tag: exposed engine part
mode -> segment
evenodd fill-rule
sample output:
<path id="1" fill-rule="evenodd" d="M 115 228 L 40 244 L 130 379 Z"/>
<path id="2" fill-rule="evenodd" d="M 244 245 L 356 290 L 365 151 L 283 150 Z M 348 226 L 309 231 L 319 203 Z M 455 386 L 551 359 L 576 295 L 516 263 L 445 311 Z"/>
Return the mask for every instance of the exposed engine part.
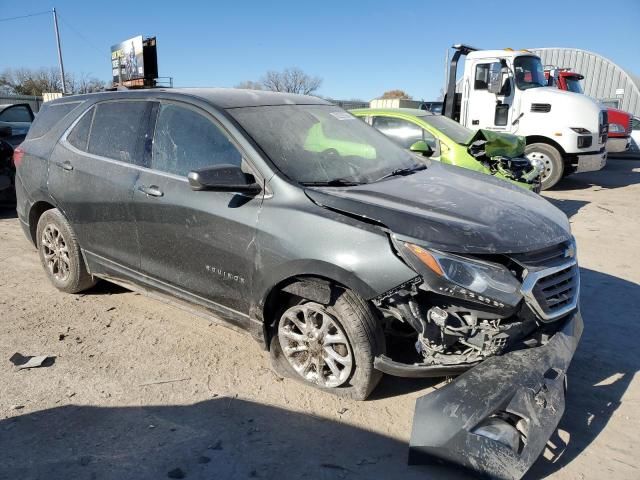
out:
<path id="1" fill-rule="evenodd" d="M 487 155 L 486 149 L 488 141 L 480 139 L 471 143 L 468 149 L 469 153 L 493 173 L 500 173 L 513 180 L 529 182 L 530 183 L 539 181 L 542 172 L 544 167 L 541 162 L 533 162 L 529 159 L 520 157 L 512 158 L 504 156 L 495 156 L 491 157 Z"/>
<path id="2" fill-rule="evenodd" d="M 420 363 L 431 365 L 451 365 L 474 364 L 488 357 L 502 353 L 509 345 L 521 339 L 536 329 L 536 324 L 534 318 L 503 318 L 498 315 L 451 305 L 429 305 L 429 295 L 412 288 L 399 290 L 393 295 L 385 297 L 380 303 L 379 307 L 387 319 L 387 334 L 413 340 L 416 351 L 421 359 Z M 396 320 L 406 325 L 399 328 L 394 326 Z"/>

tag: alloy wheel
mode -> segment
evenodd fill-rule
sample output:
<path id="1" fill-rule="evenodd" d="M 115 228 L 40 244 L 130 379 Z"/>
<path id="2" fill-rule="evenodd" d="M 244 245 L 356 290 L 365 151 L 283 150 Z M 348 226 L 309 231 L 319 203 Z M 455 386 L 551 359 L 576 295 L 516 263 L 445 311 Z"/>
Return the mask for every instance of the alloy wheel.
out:
<path id="1" fill-rule="evenodd" d="M 333 388 L 344 384 L 350 376 L 354 367 L 354 357 L 346 333 L 338 321 L 328 313 L 322 305 L 314 303 L 308 303 L 292 307 L 285 311 L 280 320 L 278 338 L 283 354 L 293 369 L 306 380 L 322 387 Z"/>
<path id="2" fill-rule="evenodd" d="M 61 282 L 65 282 L 69 278 L 71 265 L 68 246 L 60 230 L 53 224 L 48 224 L 43 231 L 41 241 L 41 247 L 46 265 L 51 275 L 57 280 Z"/>

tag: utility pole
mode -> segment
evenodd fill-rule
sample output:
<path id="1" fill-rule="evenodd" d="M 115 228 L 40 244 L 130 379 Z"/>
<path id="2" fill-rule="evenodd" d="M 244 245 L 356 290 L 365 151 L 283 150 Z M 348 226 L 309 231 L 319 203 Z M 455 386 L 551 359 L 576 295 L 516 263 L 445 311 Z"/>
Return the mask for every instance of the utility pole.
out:
<path id="1" fill-rule="evenodd" d="M 62 93 L 65 94 L 66 92 L 66 86 L 64 70 L 60 38 L 59 32 L 57 15 L 55 7 L 53 9 L 53 16 L 55 33 L 56 39 L 59 64 L 61 79 Z"/>

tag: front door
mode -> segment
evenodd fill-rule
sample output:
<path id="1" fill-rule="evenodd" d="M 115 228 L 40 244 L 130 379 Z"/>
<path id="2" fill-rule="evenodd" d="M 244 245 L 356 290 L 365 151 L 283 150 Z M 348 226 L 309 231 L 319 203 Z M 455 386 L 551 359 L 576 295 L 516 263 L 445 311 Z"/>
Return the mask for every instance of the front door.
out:
<path id="1" fill-rule="evenodd" d="M 500 61 L 497 59 L 481 59 L 471 65 L 471 79 L 467 87 L 469 91 L 469 99 L 463 124 L 474 131 L 480 128 L 499 131 L 510 131 L 511 127 L 512 107 L 515 87 L 511 78 L 507 73 L 503 73 L 502 84 L 502 89 L 498 95 L 488 91 L 488 87 L 491 63 Z"/>
<path id="2" fill-rule="evenodd" d="M 87 260 L 118 265 L 136 270 L 139 266 L 139 251 L 132 205 L 134 183 L 138 175 L 142 156 L 142 137 L 150 103 L 145 101 L 110 101 L 95 105 L 85 112 L 58 144 L 51 155 L 48 182 L 49 191 L 73 226 L 80 246 L 88 253 Z"/>
<path id="3" fill-rule="evenodd" d="M 141 271 L 160 287 L 211 308 L 229 319 L 228 312 L 246 315 L 249 309 L 249 291 L 255 265 L 255 228 L 263 195 L 250 196 L 229 192 L 193 191 L 186 178 L 190 171 L 218 164 L 229 164 L 247 167 L 240 150 L 209 114 L 186 104 L 176 103 L 161 103 L 158 108 L 149 169 L 141 173 L 134 188 L 135 210 L 141 248 Z"/>

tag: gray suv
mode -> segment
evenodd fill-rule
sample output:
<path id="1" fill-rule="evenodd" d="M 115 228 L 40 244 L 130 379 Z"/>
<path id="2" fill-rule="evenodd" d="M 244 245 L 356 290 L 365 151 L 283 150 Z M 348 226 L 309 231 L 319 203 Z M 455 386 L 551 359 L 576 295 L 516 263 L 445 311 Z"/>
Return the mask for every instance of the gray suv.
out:
<path id="1" fill-rule="evenodd" d="M 583 328 L 578 308 L 579 276 L 574 243 L 566 216 L 539 196 L 497 178 L 427 160 L 402 149 L 373 128 L 334 105 L 314 97 L 230 89 L 157 89 L 66 97 L 44 105 L 16 156 L 17 209 L 24 232 L 37 248 L 45 271 L 56 288 L 73 294 L 89 288 L 100 278 L 136 289 L 157 291 L 248 331 L 268 351 L 278 372 L 338 394 L 364 400 L 385 373 L 410 377 L 464 375 L 418 405 L 429 418 L 442 415 L 443 405 L 462 404 L 459 414 L 446 417 L 427 439 L 418 437 L 413 460 L 442 451 L 463 438 L 450 432 L 479 435 L 510 446 L 520 460 L 523 450 L 535 460 L 558 421 L 564 406 L 564 377 Z M 526 411 L 510 404 L 533 390 L 533 383 L 554 395 Z M 519 419 L 537 427 L 522 441 Z M 466 451 L 460 462 L 473 462 L 473 453 Z M 524 450 L 515 441 L 528 442 Z"/>

